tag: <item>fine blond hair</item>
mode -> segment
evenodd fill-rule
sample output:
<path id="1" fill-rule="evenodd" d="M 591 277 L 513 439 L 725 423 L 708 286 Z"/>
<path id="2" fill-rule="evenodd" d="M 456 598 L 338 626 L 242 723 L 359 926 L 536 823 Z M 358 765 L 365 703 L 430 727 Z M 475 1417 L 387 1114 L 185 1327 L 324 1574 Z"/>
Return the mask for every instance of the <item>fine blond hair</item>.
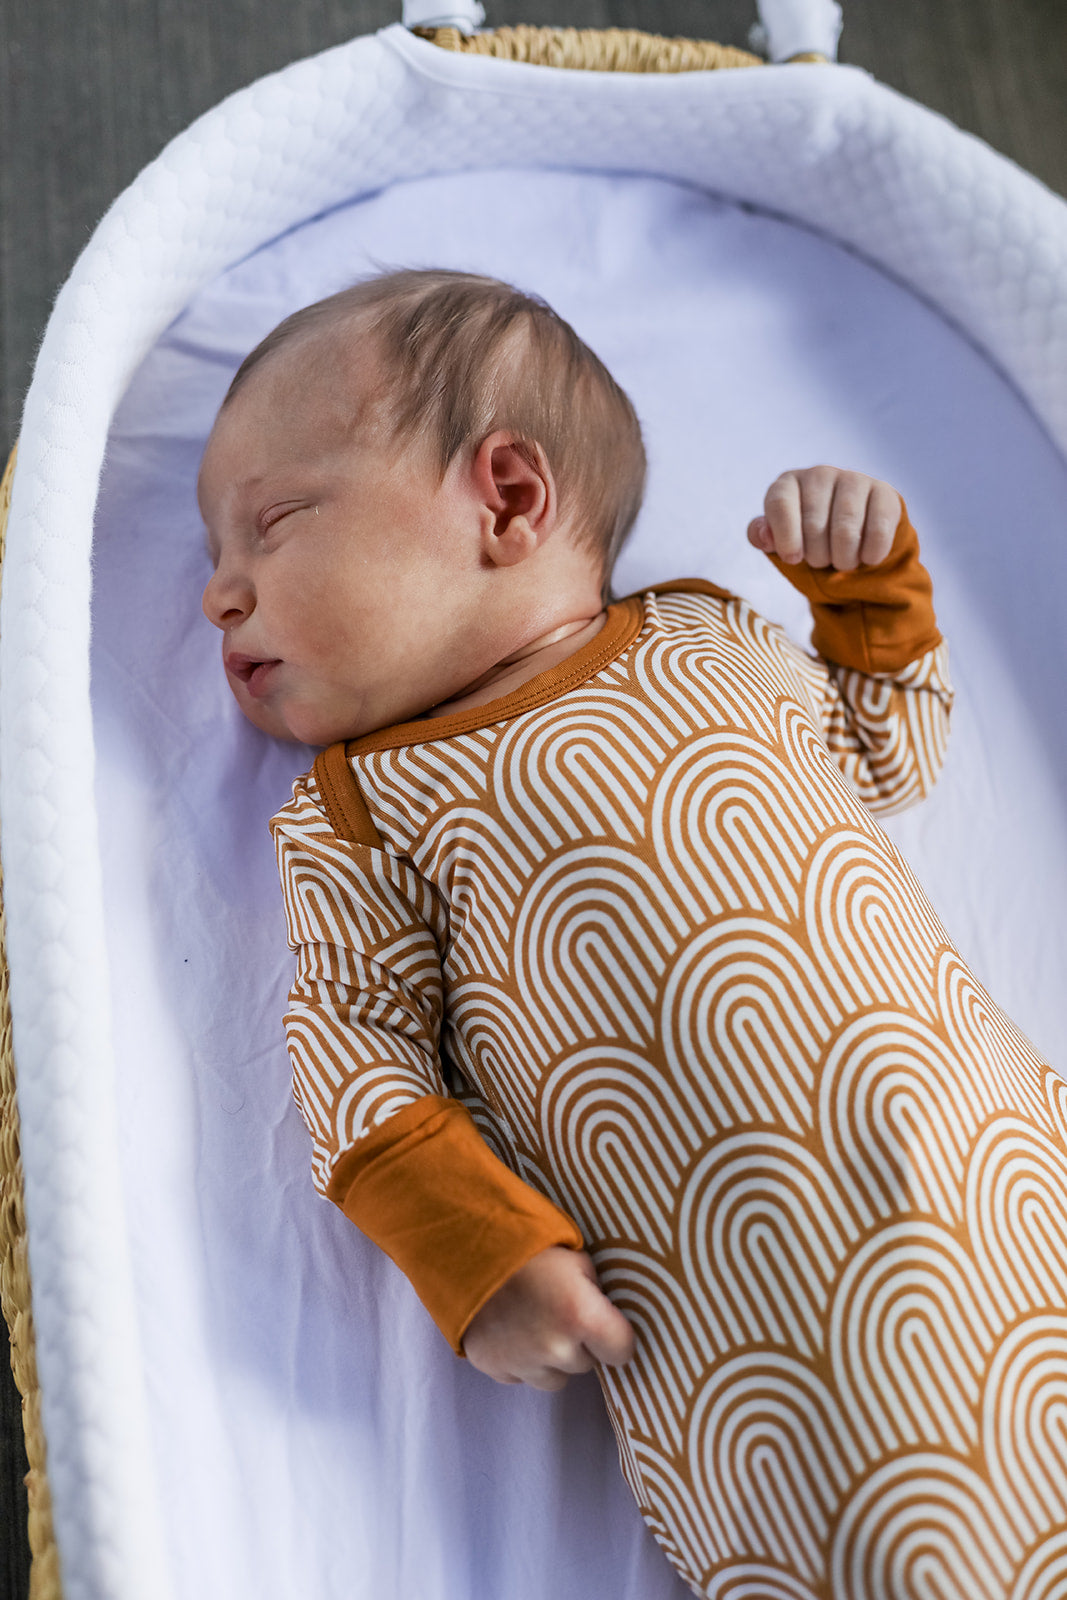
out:
<path id="1" fill-rule="evenodd" d="M 227 404 L 258 365 L 287 343 L 357 324 L 373 338 L 385 371 L 385 401 L 396 438 L 426 436 L 432 441 L 442 477 L 455 457 L 497 430 L 511 431 L 527 449 L 539 445 L 553 472 L 561 507 L 571 519 L 576 543 L 598 555 L 606 579 L 641 507 L 647 463 L 639 423 L 629 398 L 601 362 L 567 322 L 540 298 L 490 277 L 439 269 L 394 271 L 376 276 L 300 310 L 283 321 L 250 353 L 236 373 L 223 405 Z"/>

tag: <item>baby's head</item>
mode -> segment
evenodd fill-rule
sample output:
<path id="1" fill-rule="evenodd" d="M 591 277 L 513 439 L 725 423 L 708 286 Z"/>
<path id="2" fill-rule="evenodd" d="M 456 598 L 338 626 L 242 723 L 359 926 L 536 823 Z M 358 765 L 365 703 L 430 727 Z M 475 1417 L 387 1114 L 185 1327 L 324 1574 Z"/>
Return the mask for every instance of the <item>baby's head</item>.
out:
<path id="1" fill-rule="evenodd" d="M 496 280 L 446 271 L 406 271 L 379 276 L 296 313 L 268 335 L 239 368 L 216 420 L 201 465 L 198 494 L 217 568 L 203 595 L 205 613 L 224 633 L 224 661 L 232 690 L 249 720 L 272 734 L 322 745 L 403 721 L 454 697 L 501 660 L 554 627 L 597 609 L 618 552 L 639 510 L 646 466 L 639 425 L 628 399 L 593 353 L 550 308 Z"/>

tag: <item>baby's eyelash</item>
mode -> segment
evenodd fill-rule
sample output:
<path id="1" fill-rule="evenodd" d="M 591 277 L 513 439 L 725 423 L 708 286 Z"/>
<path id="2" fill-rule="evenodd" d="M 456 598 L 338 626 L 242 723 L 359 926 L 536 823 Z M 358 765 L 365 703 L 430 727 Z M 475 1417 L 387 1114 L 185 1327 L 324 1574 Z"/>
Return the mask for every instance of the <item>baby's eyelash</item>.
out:
<path id="1" fill-rule="evenodd" d="M 292 503 L 285 503 L 268 508 L 262 512 L 257 520 L 261 533 L 265 533 L 278 522 L 291 513 L 301 509 L 306 509 L 306 504 L 302 502 L 294 502 Z"/>

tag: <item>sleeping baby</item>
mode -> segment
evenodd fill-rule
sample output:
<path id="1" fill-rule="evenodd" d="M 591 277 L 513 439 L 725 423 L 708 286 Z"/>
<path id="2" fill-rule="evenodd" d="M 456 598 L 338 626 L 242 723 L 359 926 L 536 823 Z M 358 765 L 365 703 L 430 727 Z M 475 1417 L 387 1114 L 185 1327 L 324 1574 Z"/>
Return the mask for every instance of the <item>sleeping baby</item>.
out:
<path id="1" fill-rule="evenodd" d="M 266 733 L 324 747 L 273 824 L 296 972 L 286 1023 L 298 1103 L 313 1138 L 315 1183 L 403 1269 L 454 1351 L 497 1380 L 551 1389 L 596 1366 L 629 1483 L 653 1534 L 694 1593 L 723 1600 L 1046 1596 L 1043 1573 L 1067 1571 L 1067 1457 L 1049 1408 L 1067 1388 L 1067 1088 L 991 1001 L 951 945 L 915 878 L 871 815 L 910 806 L 928 791 L 942 763 L 951 693 L 928 580 L 902 500 L 886 483 L 822 466 L 783 474 L 747 535 L 811 604 L 813 654 L 714 583 L 686 577 L 612 600 L 611 568 L 640 506 L 646 463 L 634 408 L 597 358 L 546 305 L 492 279 L 441 271 L 384 274 L 289 317 L 244 361 L 222 406 L 201 465 L 200 499 L 216 566 L 203 598 L 238 705 Z M 694 516 L 705 494 L 703 462 L 693 462 Z"/>

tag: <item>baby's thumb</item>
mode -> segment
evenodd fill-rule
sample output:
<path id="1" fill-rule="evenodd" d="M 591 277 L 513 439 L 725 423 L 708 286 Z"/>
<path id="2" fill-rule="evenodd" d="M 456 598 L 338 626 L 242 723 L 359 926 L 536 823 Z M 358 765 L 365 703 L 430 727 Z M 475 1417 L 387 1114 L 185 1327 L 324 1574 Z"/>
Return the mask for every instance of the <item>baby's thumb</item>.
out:
<path id="1" fill-rule="evenodd" d="M 760 516 L 755 518 L 749 523 L 747 531 L 748 541 L 755 547 L 765 553 L 770 551 L 773 547 L 773 537 L 766 517 Z"/>

